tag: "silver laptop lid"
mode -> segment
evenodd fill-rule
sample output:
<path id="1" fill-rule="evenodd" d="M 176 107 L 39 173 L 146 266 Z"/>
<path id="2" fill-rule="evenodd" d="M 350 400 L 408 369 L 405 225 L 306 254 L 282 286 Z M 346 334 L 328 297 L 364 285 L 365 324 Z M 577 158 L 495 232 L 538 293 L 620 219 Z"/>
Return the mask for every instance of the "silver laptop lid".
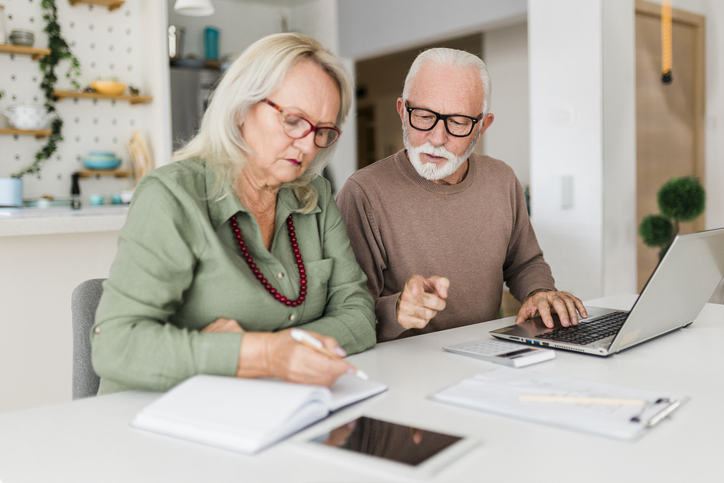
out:
<path id="1" fill-rule="evenodd" d="M 690 323 L 696 318 L 724 276 L 724 228 L 677 236 L 651 276 L 625 322 L 609 349 L 610 354 L 619 351 Z"/>

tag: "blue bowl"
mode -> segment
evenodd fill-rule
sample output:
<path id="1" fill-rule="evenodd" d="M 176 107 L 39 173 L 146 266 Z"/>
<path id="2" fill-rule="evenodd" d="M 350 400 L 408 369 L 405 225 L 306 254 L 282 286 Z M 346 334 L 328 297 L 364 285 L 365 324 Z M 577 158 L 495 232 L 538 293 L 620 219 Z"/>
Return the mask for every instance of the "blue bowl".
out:
<path id="1" fill-rule="evenodd" d="M 92 170 L 112 170 L 117 168 L 122 163 L 121 159 L 115 158 L 109 158 L 105 159 L 101 158 L 93 158 L 89 157 L 83 159 L 83 163 L 86 168 Z"/>
<path id="2" fill-rule="evenodd" d="M 116 154 L 114 152 L 96 151 L 90 151 L 90 156 L 89 154 L 88 158 L 117 158 Z"/>

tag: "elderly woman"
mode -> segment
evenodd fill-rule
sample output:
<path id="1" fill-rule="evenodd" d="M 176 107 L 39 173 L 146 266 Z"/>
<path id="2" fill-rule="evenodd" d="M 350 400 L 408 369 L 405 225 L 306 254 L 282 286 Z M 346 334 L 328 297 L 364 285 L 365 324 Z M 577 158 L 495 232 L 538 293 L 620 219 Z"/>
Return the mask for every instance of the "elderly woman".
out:
<path id="1" fill-rule="evenodd" d="M 328 182 L 319 176 L 330 157 L 351 104 L 351 79 L 341 62 L 313 39 L 295 33 L 268 36 L 249 47 L 225 74 L 204 117 L 198 134 L 173 157 L 175 162 L 147 174 L 137 187 L 125 226 L 120 233 L 118 251 L 99 306 L 91 335 L 93 367 L 101 378 L 99 394 L 135 388 L 165 390 L 196 373 L 244 377 L 276 377 L 291 382 L 331 385 L 339 375 L 354 371 L 344 360 L 327 357 L 290 338 L 290 327 L 301 327 L 323 342 L 325 348 L 341 357 L 370 348 L 375 342 L 373 302 L 365 287 L 366 279 L 356 261 Z"/>

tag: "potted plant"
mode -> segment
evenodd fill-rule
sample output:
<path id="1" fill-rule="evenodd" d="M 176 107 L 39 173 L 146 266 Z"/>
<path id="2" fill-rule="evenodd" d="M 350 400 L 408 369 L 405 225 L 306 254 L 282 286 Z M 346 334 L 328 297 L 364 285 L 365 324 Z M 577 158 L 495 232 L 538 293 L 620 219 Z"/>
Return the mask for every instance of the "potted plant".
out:
<path id="1" fill-rule="evenodd" d="M 648 215 L 642 221 L 639 227 L 639 233 L 643 241 L 647 246 L 660 248 L 659 258 L 663 257 L 679 231 L 679 223 L 693 221 L 704 211 L 706 199 L 705 190 L 697 179 L 693 177 L 672 178 L 660 188 L 657 194 L 657 200 L 661 215 Z"/>

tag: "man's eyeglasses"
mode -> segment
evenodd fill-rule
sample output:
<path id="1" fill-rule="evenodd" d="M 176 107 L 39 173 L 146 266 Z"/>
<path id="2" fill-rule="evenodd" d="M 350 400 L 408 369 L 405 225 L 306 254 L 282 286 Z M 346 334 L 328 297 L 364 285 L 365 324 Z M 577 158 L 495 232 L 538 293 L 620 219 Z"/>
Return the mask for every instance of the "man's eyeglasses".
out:
<path id="1" fill-rule="evenodd" d="M 471 134 L 475 125 L 482 119 L 482 114 L 477 118 L 458 114 L 444 115 L 427 109 L 412 107 L 406 104 L 406 109 L 409 115 L 409 121 L 411 126 L 420 131 L 429 131 L 433 129 L 439 120 L 443 120 L 446 129 L 449 134 L 456 137 L 466 137 Z"/>
<path id="2" fill-rule="evenodd" d="M 325 126 L 319 127 L 315 127 L 310 121 L 299 115 L 289 112 L 267 99 L 261 100 L 278 111 L 281 117 L 283 129 L 287 136 L 293 139 L 300 139 L 306 137 L 310 132 L 314 132 L 314 144 L 320 148 L 325 148 L 330 146 L 338 139 L 342 132 L 341 130 L 335 127 L 329 127 Z"/>

